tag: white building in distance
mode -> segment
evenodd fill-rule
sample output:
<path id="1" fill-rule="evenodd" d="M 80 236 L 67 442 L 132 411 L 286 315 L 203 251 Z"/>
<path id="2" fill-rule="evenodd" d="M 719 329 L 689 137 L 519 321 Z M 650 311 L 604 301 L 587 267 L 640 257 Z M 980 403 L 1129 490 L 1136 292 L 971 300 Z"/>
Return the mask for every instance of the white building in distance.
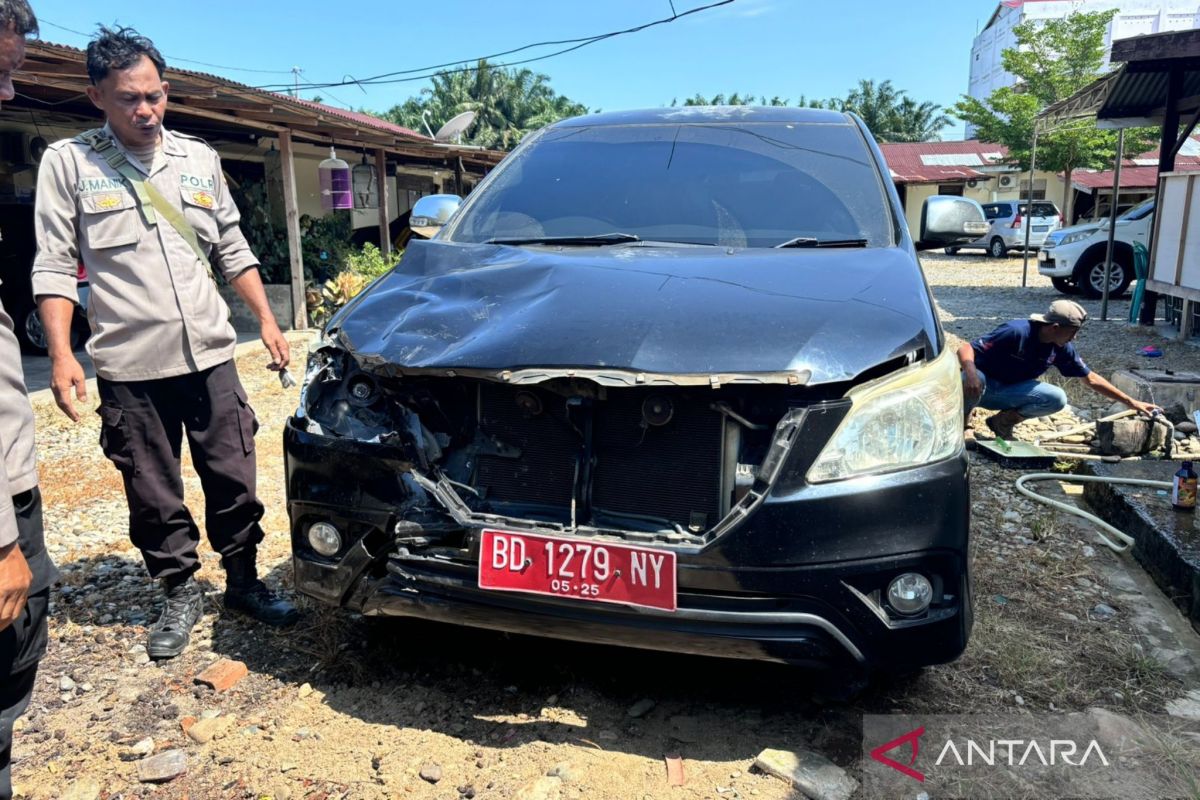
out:
<path id="1" fill-rule="evenodd" d="M 998 5 L 984 28 L 975 38 L 972 46 L 968 95 L 984 101 L 994 90 L 1015 84 L 1016 78 L 1004 69 L 1001 62 L 1002 52 L 1016 46 L 1014 27 L 1028 20 L 1060 19 L 1076 12 L 1100 12 L 1117 9 L 1118 13 L 1110 24 L 1106 36 L 1106 63 L 1114 40 L 1155 33 L 1196 28 L 1200 27 L 1200 0 L 1002 0 Z M 974 136 L 968 125 L 967 138 Z"/>

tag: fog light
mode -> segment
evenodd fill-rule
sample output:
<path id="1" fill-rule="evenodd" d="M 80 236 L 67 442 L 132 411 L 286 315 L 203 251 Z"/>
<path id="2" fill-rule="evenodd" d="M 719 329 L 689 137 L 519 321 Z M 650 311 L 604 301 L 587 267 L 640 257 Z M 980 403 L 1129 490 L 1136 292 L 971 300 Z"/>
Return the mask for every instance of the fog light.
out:
<path id="1" fill-rule="evenodd" d="M 324 556 L 333 556 L 341 549 L 342 545 L 341 535 L 335 526 L 326 522 L 317 522 L 308 528 L 308 541 L 313 550 Z"/>
<path id="2" fill-rule="evenodd" d="M 892 580 L 888 588 L 887 595 L 889 606 L 900 614 L 908 616 L 917 615 L 927 610 L 933 598 L 933 591 L 931 583 L 923 575 L 916 573 L 904 573 Z"/>

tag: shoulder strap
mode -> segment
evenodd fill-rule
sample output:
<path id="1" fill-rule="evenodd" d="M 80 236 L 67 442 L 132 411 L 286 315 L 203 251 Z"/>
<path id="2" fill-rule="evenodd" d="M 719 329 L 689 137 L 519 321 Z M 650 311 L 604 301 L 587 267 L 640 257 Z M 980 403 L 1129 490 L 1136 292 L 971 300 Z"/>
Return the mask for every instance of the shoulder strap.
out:
<path id="1" fill-rule="evenodd" d="M 131 185 L 146 223 L 156 225 L 156 212 L 173 227 L 190 247 L 215 281 L 215 276 L 210 262 L 200 243 L 197 235 L 181 211 L 173 206 L 128 160 L 103 129 L 93 129 L 76 136 L 77 140 L 89 145 L 115 170 Z"/>

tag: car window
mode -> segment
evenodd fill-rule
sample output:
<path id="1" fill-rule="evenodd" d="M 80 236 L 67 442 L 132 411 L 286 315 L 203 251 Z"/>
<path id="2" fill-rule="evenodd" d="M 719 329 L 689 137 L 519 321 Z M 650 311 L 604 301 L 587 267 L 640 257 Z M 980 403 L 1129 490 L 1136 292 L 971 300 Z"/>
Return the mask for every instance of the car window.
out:
<path id="1" fill-rule="evenodd" d="M 1155 198 L 1151 198 L 1135 206 L 1117 218 L 1121 220 L 1137 220 L 1141 219 L 1154 211 Z"/>
<path id="2" fill-rule="evenodd" d="M 485 187 L 470 197 L 440 238 L 451 241 L 484 242 L 492 239 L 597 236 L 616 232 L 635 235 L 644 240 L 738 247 L 772 247 L 799 236 L 828 240 L 865 239 L 869 247 L 893 244 L 894 221 L 881 176 L 861 133 L 852 124 L 738 123 L 611 125 L 555 127 L 533 138 L 499 166 Z"/>
<path id="3" fill-rule="evenodd" d="M 1052 203 L 1034 203 L 1034 215 L 1039 217 L 1052 216 L 1059 216 L 1059 211 Z"/>
<path id="4" fill-rule="evenodd" d="M 1001 204 L 983 204 L 986 220 L 992 220 L 1008 216 L 1010 211 L 1008 206 Z"/>

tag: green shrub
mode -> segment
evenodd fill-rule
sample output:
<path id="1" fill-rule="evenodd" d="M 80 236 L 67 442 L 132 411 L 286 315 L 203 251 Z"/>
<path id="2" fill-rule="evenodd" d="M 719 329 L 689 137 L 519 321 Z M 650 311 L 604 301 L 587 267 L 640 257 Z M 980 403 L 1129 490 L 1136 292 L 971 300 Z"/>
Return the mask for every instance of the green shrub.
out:
<path id="1" fill-rule="evenodd" d="M 385 258 L 377 246 L 369 242 L 364 244 L 359 252 L 351 251 L 347 252 L 343 261 L 345 270 L 372 280 L 382 275 L 391 269 L 399 260 L 402 253 L 393 253 Z"/>

